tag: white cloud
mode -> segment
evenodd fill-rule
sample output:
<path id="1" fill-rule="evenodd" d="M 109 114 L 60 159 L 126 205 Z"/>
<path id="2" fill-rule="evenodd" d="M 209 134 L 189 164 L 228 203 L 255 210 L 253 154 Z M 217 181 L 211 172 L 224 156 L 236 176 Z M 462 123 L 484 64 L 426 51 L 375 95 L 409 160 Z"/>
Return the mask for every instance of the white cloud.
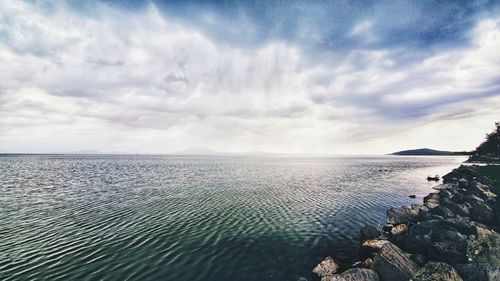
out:
<path id="1" fill-rule="evenodd" d="M 479 23 L 471 36 L 473 45 L 437 52 L 420 63 L 400 63 L 400 56 L 406 50 L 396 49 L 372 50 L 354 49 L 344 57 L 330 56 L 327 50 L 314 56 L 325 58 L 318 63 L 307 60 L 300 46 L 281 41 L 271 41 L 253 48 L 237 47 L 208 37 L 192 27 L 186 27 L 163 15 L 152 4 L 140 11 L 125 11 L 98 4 L 92 16 L 79 14 L 63 5 L 49 13 L 23 2 L 1 2 L 0 11 L 0 151 L 49 152 L 91 149 L 104 151 L 155 152 L 172 152 L 192 146 L 205 146 L 224 151 L 264 150 L 278 152 L 313 153 L 362 153 L 387 152 L 406 143 L 405 137 L 410 137 L 418 143 L 421 130 L 412 130 L 413 125 L 425 128 L 426 135 L 455 134 L 465 139 L 460 144 L 452 145 L 452 149 L 469 149 L 476 144 L 477 138 L 467 137 L 465 126 L 459 133 L 452 121 L 458 110 L 466 108 L 461 102 L 473 97 L 477 105 L 466 109 L 475 113 L 465 120 L 481 120 L 487 128 L 499 110 L 492 108 L 484 112 L 477 110 L 486 99 L 497 103 L 498 98 L 486 92 L 497 90 L 500 54 L 494 51 L 500 49 L 498 20 L 487 20 Z M 352 35 L 368 34 L 374 23 L 365 20 L 353 29 Z M 431 108 L 407 120 L 402 112 L 415 109 L 415 104 Z"/>

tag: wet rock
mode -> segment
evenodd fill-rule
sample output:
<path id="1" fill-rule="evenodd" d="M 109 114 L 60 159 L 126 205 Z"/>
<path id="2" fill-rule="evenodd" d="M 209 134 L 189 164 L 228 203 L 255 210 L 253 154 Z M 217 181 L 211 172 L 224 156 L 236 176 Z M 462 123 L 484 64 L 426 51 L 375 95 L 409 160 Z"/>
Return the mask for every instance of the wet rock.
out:
<path id="1" fill-rule="evenodd" d="M 418 266 L 402 251 L 398 247 L 391 243 L 386 243 L 382 248 L 378 255 L 374 259 L 373 269 L 377 272 L 382 280 L 401 281 L 406 281 L 413 277 L 417 270 L 418 270 Z"/>
<path id="2" fill-rule="evenodd" d="M 469 216 L 469 209 L 464 205 L 458 204 L 452 201 L 450 201 L 448 202 L 442 203 L 442 206 L 447 208 L 448 209 L 453 213 L 459 216 L 465 217 Z"/>
<path id="3" fill-rule="evenodd" d="M 429 252 L 429 256 L 431 260 L 441 261 L 452 264 L 457 264 L 466 262 L 467 258 L 466 257 L 467 246 L 466 242 L 462 241 L 441 241 L 439 242 L 434 242 L 431 247 Z"/>
<path id="4" fill-rule="evenodd" d="M 313 273 L 315 273 L 321 278 L 327 276 L 333 275 L 339 268 L 339 267 L 334 261 L 331 257 L 327 257 L 322 261 L 313 269 Z"/>
<path id="5" fill-rule="evenodd" d="M 469 235 L 476 234 L 476 227 L 474 223 L 470 221 L 467 217 L 458 217 L 454 218 L 449 218 L 441 220 L 440 223 L 443 226 L 447 228 L 452 228 L 464 235 Z"/>
<path id="6" fill-rule="evenodd" d="M 423 255 L 419 254 L 414 254 L 410 256 L 410 259 L 415 262 L 419 267 L 423 266 L 428 262 L 428 258 Z"/>
<path id="7" fill-rule="evenodd" d="M 439 217 L 430 213 L 430 208 L 426 207 L 428 206 L 422 205 L 424 206 L 420 206 L 419 211 L 419 216 L 418 220 L 420 221 L 424 221 L 428 220 L 439 219 L 443 217 Z"/>
<path id="8" fill-rule="evenodd" d="M 472 263 L 478 263 L 476 264 L 484 263 L 492 265 L 500 268 L 500 234 L 492 231 L 492 233 L 488 235 L 478 236 L 470 236 L 468 241 L 467 254 L 468 260 Z"/>
<path id="9" fill-rule="evenodd" d="M 370 269 L 358 268 L 352 268 L 340 274 L 338 274 L 322 278 L 321 281 L 380 281 L 379 277 L 375 271 Z"/>
<path id="10" fill-rule="evenodd" d="M 450 218 L 455 216 L 455 214 L 450 210 L 446 207 L 442 205 L 440 205 L 430 210 L 430 213 L 436 215 L 440 216 L 444 218 Z"/>
<path id="11" fill-rule="evenodd" d="M 467 193 L 475 195 L 484 200 L 488 199 L 492 199 L 496 198 L 496 194 L 492 193 L 489 186 L 476 181 L 470 184 L 467 189 Z"/>
<path id="12" fill-rule="evenodd" d="M 408 228 L 409 227 L 405 224 L 400 224 L 393 227 L 390 232 L 393 235 L 401 235 L 407 232 Z"/>
<path id="13" fill-rule="evenodd" d="M 429 256 L 431 260 L 440 261 L 452 264 L 462 263 L 466 261 L 467 259 L 466 255 L 468 242 L 467 241 L 467 236 L 462 234 L 455 229 L 442 224 L 433 231 L 431 236 L 432 244 L 429 250 Z"/>
<path id="14" fill-rule="evenodd" d="M 391 224 L 384 224 L 383 228 L 382 226 L 383 231 L 388 232 L 390 232 L 391 228 L 392 230 L 393 225 Z"/>
<path id="15" fill-rule="evenodd" d="M 478 177 L 479 175 L 477 171 L 477 167 L 473 166 L 466 166 L 462 165 L 451 172 L 442 177 L 444 182 L 447 183 L 457 181 L 457 179 L 462 179 L 468 182 L 467 178 L 471 180 Z"/>
<path id="16" fill-rule="evenodd" d="M 442 190 L 446 189 L 450 190 L 454 190 L 456 186 L 454 185 L 456 184 L 446 183 L 442 183 L 444 184 L 437 185 L 432 188 L 435 190 Z"/>
<path id="17" fill-rule="evenodd" d="M 496 281 L 500 280 L 500 268 L 487 264 L 458 264 L 454 266 L 461 277 L 465 281 L 476 281 L 480 280 L 489 281 Z"/>
<path id="18" fill-rule="evenodd" d="M 476 207 L 481 206 L 485 204 L 485 201 L 477 196 L 472 194 L 469 194 L 464 196 L 463 201 L 469 203 L 473 208 Z"/>
<path id="19" fill-rule="evenodd" d="M 365 259 L 361 264 L 361 267 L 364 268 L 371 269 L 373 265 L 373 260 L 370 258 Z"/>
<path id="20" fill-rule="evenodd" d="M 362 246 L 365 247 L 366 247 L 379 250 L 383 248 L 382 247 L 386 244 L 390 242 L 386 240 L 371 239 L 373 240 L 367 240 L 363 242 Z"/>
<path id="21" fill-rule="evenodd" d="M 363 259 L 368 258 L 372 258 L 381 250 L 382 246 L 390 242 L 386 240 L 367 240 L 362 243 L 362 244 L 360 248 L 360 257 Z"/>
<path id="22" fill-rule="evenodd" d="M 402 206 L 404 207 L 396 208 L 390 208 L 387 212 L 387 223 L 392 224 L 405 224 L 411 222 L 416 222 L 418 219 L 419 212 L 419 208 L 414 208 L 406 206 Z"/>
<path id="23" fill-rule="evenodd" d="M 486 226 L 482 227 L 478 224 L 473 223 L 483 229 L 485 233 L 477 236 L 473 235 L 469 236 L 467 251 L 468 264 L 455 264 L 454 266 L 465 281 L 488 280 L 500 280 L 500 235 L 492 230 L 486 229 Z"/>
<path id="24" fill-rule="evenodd" d="M 446 189 L 441 189 L 438 193 L 439 197 L 442 198 L 450 198 L 454 197 L 454 195 L 450 190 Z"/>
<path id="25" fill-rule="evenodd" d="M 409 228 L 406 247 L 410 252 L 415 253 L 422 253 L 426 256 L 433 242 L 432 237 L 433 231 L 439 227 L 439 220 L 428 220 L 430 221 L 425 221 L 417 224 Z"/>
<path id="26" fill-rule="evenodd" d="M 472 207 L 469 211 L 470 218 L 475 221 L 489 225 L 491 225 L 495 223 L 495 213 L 492 207 L 491 207 L 487 204 L 483 202 L 483 204 L 476 204 L 478 205 Z"/>
<path id="27" fill-rule="evenodd" d="M 365 226 L 361 228 L 360 233 L 360 241 L 361 243 L 366 240 L 374 239 L 380 237 L 381 233 L 380 232 L 376 227 L 372 226 Z"/>
<path id="28" fill-rule="evenodd" d="M 491 235 L 494 233 L 492 229 L 489 227 L 483 224 L 475 222 L 472 222 L 472 224 L 475 228 L 475 234 L 477 234 L 477 236 L 484 236 Z"/>
<path id="29" fill-rule="evenodd" d="M 454 268 L 450 265 L 445 263 L 439 262 L 428 262 L 425 266 L 418 270 L 413 279 L 415 281 L 462 281 L 462 279 Z"/>
<path id="30" fill-rule="evenodd" d="M 439 206 L 440 200 L 440 198 L 438 194 L 436 193 L 430 193 L 430 194 L 424 197 L 424 204 L 427 208 L 431 209 L 436 207 Z"/>
<path id="31" fill-rule="evenodd" d="M 467 189 L 469 183 L 467 179 L 463 178 L 460 178 L 458 181 L 458 187 L 461 188 Z"/>

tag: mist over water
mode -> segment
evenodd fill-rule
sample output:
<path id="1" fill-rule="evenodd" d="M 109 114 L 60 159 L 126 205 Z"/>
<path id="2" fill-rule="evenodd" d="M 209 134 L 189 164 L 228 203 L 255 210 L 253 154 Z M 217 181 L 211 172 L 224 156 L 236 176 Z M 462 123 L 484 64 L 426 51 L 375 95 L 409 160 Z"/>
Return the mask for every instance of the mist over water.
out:
<path id="1" fill-rule="evenodd" d="M 420 202 L 436 183 L 425 181 L 428 175 L 443 175 L 459 165 L 465 157 L 402 157 L 388 156 L 366 157 L 228 157 L 128 156 L 92 156 L 21 155 L 0 157 L 0 280 L 46 279 L 51 280 L 224 280 L 283 280 L 312 279 L 311 269 L 327 254 L 346 262 L 357 257 L 357 236 L 361 227 L 368 224 L 377 225 L 383 223 L 387 207 Z M 411 194 L 417 194 L 417 199 L 407 198 Z"/>

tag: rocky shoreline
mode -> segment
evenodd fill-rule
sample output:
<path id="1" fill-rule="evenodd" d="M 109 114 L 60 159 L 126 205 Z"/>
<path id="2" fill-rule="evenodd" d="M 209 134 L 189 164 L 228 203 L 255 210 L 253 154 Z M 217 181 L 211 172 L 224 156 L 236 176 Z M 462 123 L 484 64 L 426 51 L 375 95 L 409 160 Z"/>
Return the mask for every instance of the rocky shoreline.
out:
<path id="1" fill-rule="evenodd" d="M 387 210 L 387 221 L 381 230 L 371 226 L 365 226 L 360 231 L 360 260 L 343 272 L 339 272 L 340 266 L 329 256 L 313 269 L 322 281 L 396 281 L 417 280 L 421 281 L 440 280 L 459 281 L 500 280 L 500 236 L 499 232 L 500 218 L 493 180 L 482 172 L 479 166 L 466 166 L 462 165 L 443 177 L 443 183 L 433 188 L 437 191 L 424 197 L 423 204 L 416 204 Z"/>

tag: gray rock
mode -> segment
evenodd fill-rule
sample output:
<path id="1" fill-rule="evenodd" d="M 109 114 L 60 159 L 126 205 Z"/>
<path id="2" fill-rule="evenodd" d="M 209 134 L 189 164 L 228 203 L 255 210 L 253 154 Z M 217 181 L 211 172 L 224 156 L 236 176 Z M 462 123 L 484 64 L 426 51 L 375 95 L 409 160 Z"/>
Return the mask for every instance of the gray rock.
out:
<path id="1" fill-rule="evenodd" d="M 359 255 L 360 253 L 360 258 L 364 259 L 368 258 L 372 258 L 381 250 L 382 246 L 390 242 L 386 240 L 380 240 L 374 239 L 372 240 L 365 240 L 362 244 L 360 248 Z"/>
<path id="2" fill-rule="evenodd" d="M 467 244 L 466 240 L 462 239 L 463 240 L 452 241 L 454 240 L 448 241 L 444 241 L 434 242 L 431 247 L 429 252 L 429 256 L 431 260 L 440 261 L 452 264 L 457 264 L 466 262 L 467 258 L 466 256 L 467 248 Z"/>
<path id="3" fill-rule="evenodd" d="M 453 193 L 448 189 L 441 189 L 438 193 L 439 197 L 442 198 L 450 198 L 454 197 L 454 193 Z"/>
<path id="4" fill-rule="evenodd" d="M 402 251 L 398 247 L 391 243 L 386 243 L 382 248 L 378 255 L 374 259 L 373 269 L 377 272 L 382 280 L 401 281 L 406 281 L 413 277 L 417 270 L 418 270 L 418 266 Z"/>
<path id="5" fill-rule="evenodd" d="M 381 233 L 380 232 L 376 227 L 372 226 L 365 226 L 361 228 L 360 233 L 360 241 L 361 243 L 366 240 L 375 239 L 379 237 L 380 237 Z"/>
<path id="6" fill-rule="evenodd" d="M 496 281 L 500 280 L 500 268 L 493 266 L 489 264 L 456 264 L 455 267 L 457 271 L 464 281 L 476 281 L 480 280 L 489 281 Z"/>
<path id="7" fill-rule="evenodd" d="M 440 224 L 440 220 L 428 220 L 430 221 L 425 221 L 417 224 L 410 227 L 407 236 L 407 243 L 406 247 L 410 252 L 415 253 L 420 253 L 427 256 L 429 250 L 431 247 L 433 242 L 432 237 L 433 232 L 439 228 Z"/>
<path id="8" fill-rule="evenodd" d="M 469 184 L 468 180 L 464 178 L 460 178 L 458 181 L 458 187 L 461 188 L 467 188 Z"/>
<path id="9" fill-rule="evenodd" d="M 495 213 L 492 207 L 491 207 L 487 204 L 484 202 L 481 204 L 477 204 L 474 206 L 469 210 L 470 218 L 475 221 L 489 225 L 491 225 L 495 224 Z"/>
<path id="10" fill-rule="evenodd" d="M 370 269 L 358 268 L 352 268 L 340 274 L 338 274 L 322 278 L 321 281 L 380 281 L 379 277 L 375 271 Z"/>
<path id="11" fill-rule="evenodd" d="M 400 224 L 393 227 L 390 232 L 393 235 L 401 235 L 407 232 L 408 228 L 409 227 L 405 224 Z"/>
<path id="12" fill-rule="evenodd" d="M 467 235 L 477 234 L 475 223 L 470 221 L 468 218 L 464 217 L 457 217 L 455 218 L 449 218 L 441 220 L 440 223 L 443 226 L 447 228 L 451 228 L 455 229 L 462 234 Z"/>
<path id="13" fill-rule="evenodd" d="M 442 206 L 447 208 L 448 209 L 453 213 L 459 216 L 465 217 L 469 216 L 469 210 L 465 204 L 458 204 L 452 201 L 448 201 L 450 202 L 446 202 L 442 203 Z"/>
<path id="14" fill-rule="evenodd" d="M 492 199 L 497 198 L 495 194 L 491 192 L 490 187 L 489 185 L 486 185 L 476 181 L 473 181 L 468 187 L 466 192 L 477 196 L 482 199 L 486 200 L 488 199 Z"/>
<path id="15" fill-rule="evenodd" d="M 415 222 L 418 220 L 419 212 L 419 208 L 413 208 L 406 206 L 402 206 L 404 207 L 396 208 L 391 208 L 387 210 L 387 223 L 395 225 L 396 224 L 405 224 L 411 222 Z"/>
<path id="16" fill-rule="evenodd" d="M 450 218 L 455 216 L 455 214 L 450 210 L 446 207 L 442 205 L 440 205 L 430 210 L 430 213 L 436 215 L 440 216 L 444 218 Z"/>
<path id="17" fill-rule="evenodd" d="M 331 257 L 327 257 L 322 261 L 313 269 L 313 273 L 315 273 L 321 278 L 323 277 L 332 275 L 337 272 L 337 271 L 339 267 L 334 261 Z"/>
<path id="18" fill-rule="evenodd" d="M 410 256 L 410 259 L 415 262 L 418 266 L 423 266 L 428 262 L 428 258 L 420 254 L 414 254 Z"/>
<path id="19" fill-rule="evenodd" d="M 424 205 L 430 209 L 434 208 L 438 206 L 439 206 L 440 200 L 440 196 L 436 193 L 430 193 L 430 194 L 424 197 Z"/>
<path id="20" fill-rule="evenodd" d="M 468 260 L 472 263 L 484 263 L 492 265 L 500 268 L 500 234 L 492 231 L 490 235 L 474 236 L 470 236 L 468 241 L 467 254 Z"/>
<path id="21" fill-rule="evenodd" d="M 412 280 L 415 281 L 462 281 L 462 279 L 454 268 L 450 265 L 445 263 L 439 262 L 429 262 L 417 272 Z"/>

